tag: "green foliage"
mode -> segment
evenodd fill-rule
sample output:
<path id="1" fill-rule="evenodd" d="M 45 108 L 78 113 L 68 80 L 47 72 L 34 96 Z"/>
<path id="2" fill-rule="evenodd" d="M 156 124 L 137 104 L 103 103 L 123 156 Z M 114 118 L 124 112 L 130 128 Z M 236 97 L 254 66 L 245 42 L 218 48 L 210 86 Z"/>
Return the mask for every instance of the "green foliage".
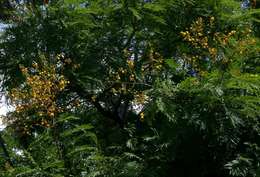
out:
<path id="1" fill-rule="evenodd" d="M 259 175 L 260 149 L 260 108 L 259 41 L 255 17 L 259 13 L 258 9 L 241 10 L 240 1 L 230 0 L 115 0 L 64 0 L 62 1 L 50 1 L 49 4 L 35 3 L 27 1 L 9 14 L 14 17 L 19 16 L 0 37 L 0 73 L 3 77 L 2 82 L 2 90 L 9 94 L 14 88 L 24 88 L 26 77 L 22 74 L 21 67 L 29 68 L 36 63 L 42 63 L 43 58 L 56 67 L 69 82 L 64 89 L 60 90 L 52 101 L 64 110 L 53 117 L 36 115 L 37 107 L 18 120 L 23 119 L 30 131 L 26 133 L 19 131 L 19 122 L 12 121 L 20 112 L 10 112 L 4 119 L 7 125 L 0 135 L 0 176 L 7 177 L 63 177 L 166 177 L 172 174 L 176 177 L 196 176 L 201 177 L 213 176 L 218 177 L 253 177 Z M 33 122 L 40 119 L 47 120 L 51 124 L 47 127 Z M 203 26 L 202 33 L 190 32 L 199 23 Z M 206 39 L 206 47 L 201 47 L 202 38 Z M 58 66 L 57 57 L 64 67 Z M 188 39 L 187 34 L 195 35 Z"/>

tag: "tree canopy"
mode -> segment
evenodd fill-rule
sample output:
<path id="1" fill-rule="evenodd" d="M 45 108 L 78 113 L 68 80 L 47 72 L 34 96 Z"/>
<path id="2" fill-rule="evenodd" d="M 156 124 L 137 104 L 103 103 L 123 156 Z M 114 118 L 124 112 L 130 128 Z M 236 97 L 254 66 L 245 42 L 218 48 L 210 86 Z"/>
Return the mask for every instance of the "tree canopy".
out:
<path id="1" fill-rule="evenodd" d="M 9 25 L 0 36 L 0 74 L 2 78 L 2 90 L 7 98 L 7 103 L 15 108 L 2 118 L 7 127 L 0 132 L 0 177 L 150 177 L 167 176 L 182 177 L 255 177 L 260 176 L 260 65 L 259 15 L 258 1 L 218 0 L 81 0 L 19 1 L 0 0 L 0 20 Z"/>

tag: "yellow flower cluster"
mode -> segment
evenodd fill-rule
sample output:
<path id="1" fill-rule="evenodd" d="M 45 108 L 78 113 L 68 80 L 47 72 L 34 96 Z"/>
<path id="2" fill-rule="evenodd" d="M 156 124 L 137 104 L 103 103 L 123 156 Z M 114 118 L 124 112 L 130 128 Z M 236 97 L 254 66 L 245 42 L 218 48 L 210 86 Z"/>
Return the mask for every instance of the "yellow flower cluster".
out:
<path id="1" fill-rule="evenodd" d="M 231 31 L 226 34 L 218 32 L 215 32 L 213 35 L 213 40 L 217 42 L 223 46 L 226 46 L 230 44 L 230 42 L 229 44 L 231 38 L 234 37 L 237 32 L 238 31 L 233 30 Z"/>
<path id="2" fill-rule="evenodd" d="M 183 31 L 179 34 L 183 37 L 184 41 L 187 41 L 190 45 L 196 49 L 197 49 L 197 53 L 201 53 L 204 57 L 198 56 L 199 55 L 194 56 L 194 55 L 183 57 L 186 58 L 188 63 L 189 63 L 193 66 L 199 65 L 200 61 L 198 61 L 202 58 L 205 58 L 205 54 L 209 56 L 207 57 L 213 62 L 215 62 L 219 51 L 215 46 L 224 46 L 229 45 L 230 39 L 236 35 L 236 31 L 234 30 L 231 31 L 226 34 L 218 32 L 214 32 L 215 17 L 210 17 L 207 24 L 200 16 L 191 26 L 187 31 Z"/>
<path id="3" fill-rule="evenodd" d="M 58 73 L 57 69 L 57 65 L 53 64 L 48 64 L 46 62 L 40 66 L 38 63 L 34 62 L 31 68 L 28 68 L 21 66 L 21 71 L 25 78 L 26 79 L 24 84 L 18 88 L 12 89 L 9 94 L 12 102 L 16 109 L 16 113 L 23 113 L 31 110 L 36 111 L 39 117 L 42 117 L 41 120 L 42 121 L 35 123 L 46 127 L 50 127 L 51 118 L 55 116 L 58 113 L 62 111 L 61 107 L 56 104 L 56 98 L 59 92 L 63 91 L 69 82 L 63 75 Z"/>
<path id="4" fill-rule="evenodd" d="M 126 65 L 127 63 L 126 67 L 120 67 L 115 71 L 114 72 L 111 68 L 109 76 L 107 80 L 108 82 L 112 83 L 113 87 L 111 88 L 111 92 L 115 94 L 125 94 L 130 90 L 132 86 L 137 80 L 136 73 L 135 75 L 134 67 L 135 65 L 133 60 L 127 60 Z"/>
<path id="5" fill-rule="evenodd" d="M 185 39 L 183 40 L 190 42 L 194 47 L 199 48 L 205 48 L 205 49 L 209 47 L 208 41 L 208 37 L 204 34 L 204 23 L 202 18 L 200 17 L 199 19 L 194 22 L 188 30 L 184 32 L 180 32 L 181 36 Z"/>
<path id="6" fill-rule="evenodd" d="M 129 68 L 133 69 L 134 67 L 134 61 L 132 60 L 128 60 L 127 63 L 129 67 Z"/>
<path id="7" fill-rule="evenodd" d="M 134 105 L 144 105 L 148 98 L 148 96 L 142 91 L 137 91 L 136 88 L 136 83 L 137 85 L 139 81 L 140 83 L 140 78 L 137 78 L 135 71 L 135 62 L 132 60 L 127 59 L 125 67 L 120 67 L 116 69 L 118 70 L 113 71 L 112 67 L 110 70 L 109 78 L 108 76 L 107 82 L 112 83 L 108 85 L 111 85 L 110 92 L 115 95 L 113 96 L 131 95 L 133 99 L 131 102 Z M 144 112 L 140 113 L 140 121 L 144 121 Z M 96 96 L 92 96 L 92 101 L 96 101 Z M 162 63 L 162 60 L 157 60 L 158 65 Z M 149 65 L 149 67 L 154 67 L 151 65 Z M 155 63 L 150 63 L 153 64 Z"/>
<path id="8" fill-rule="evenodd" d="M 132 101 L 136 104 L 142 104 L 142 105 L 146 102 L 148 98 L 146 94 L 143 92 L 134 92 L 134 101 Z"/>
<path id="9" fill-rule="evenodd" d="M 146 85 L 145 82 L 145 77 L 155 73 L 157 74 L 159 72 L 163 69 L 164 62 L 163 58 L 159 53 L 154 51 L 152 47 L 148 47 L 147 51 L 145 51 L 142 57 L 138 58 L 138 66 L 136 66 L 136 60 L 133 60 L 133 54 L 128 50 L 124 50 L 124 56 L 126 60 L 125 65 L 117 68 L 116 69 L 112 68 L 109 69 L 109 73 L 106 82 L 111 84 L 105 84 L 110 86 L 109 88 L 111 93 L 115 96 L 125 96 L 130 97 L 131 105 L 143 107 L 142 106 L 147 103 L 148 97 L 142 90 L 142 85 Z M 144 114 L 143 112 L 139 114 L 140 116 L 140 120 L 144 122 Z M 96 98 L 94 95 L 91 99 L 95 102 Z"/>
<path id="10" fill-rule="evenodd" d="M 248 52 L 252 52 L 249 50 L 253 49 L 250 47 L 254 47 L 257 51 L 258 49 L 258 53 L 260 51 L 259 47 L 258 47 L 256 38 L 252 36 L 252 31 L 249 27 L 242 31 L 241 37 L 242 36 L 244 36 L 244 38 L 240 40 L 238 40 L 237 44 L 235 46 L 235 52 L 239 54 L 240 55 L 245 54 L 243 55 L 247 55 Z"/>
<path id="11" fill-rule="evenodd" d="M 143 122 L 144 122 L 144 116 L 145 116 L 144 112 L 141 112 L 140 115 L 140 121 Z"/>
<path id="12" fill-rule="evenodd" d="M 151 67 L 155 72 L 160 71 L 163 67 L 164 60 L 163 59 L 161 55 L 157 52 L 156 52 L 152 49 L 150 49 L 149 54 L 149 60 L 150 62 L 148 67 Z M 143 67 L 145 67 L 144 65 Z"/>

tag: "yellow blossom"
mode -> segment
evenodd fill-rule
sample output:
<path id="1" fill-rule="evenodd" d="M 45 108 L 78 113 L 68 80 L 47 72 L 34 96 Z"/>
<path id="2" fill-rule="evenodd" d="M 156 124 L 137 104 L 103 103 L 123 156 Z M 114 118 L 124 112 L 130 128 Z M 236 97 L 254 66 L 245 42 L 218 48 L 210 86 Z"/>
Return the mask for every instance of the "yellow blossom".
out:
<path id="1" fill-rule="evenodd" d="M 132 60 L 128 60 L 127 63 L 130 69 L 131 67 L 131 69 L 134 68 L 134 61 Z"/>
<path id="2" fill-rule="evenodd" d="M 144 119 L 144 115 L 145 117 L 144 112 L 141 112 L 140 115 L 140 121 L 142 121 L 143 123 Z"/>

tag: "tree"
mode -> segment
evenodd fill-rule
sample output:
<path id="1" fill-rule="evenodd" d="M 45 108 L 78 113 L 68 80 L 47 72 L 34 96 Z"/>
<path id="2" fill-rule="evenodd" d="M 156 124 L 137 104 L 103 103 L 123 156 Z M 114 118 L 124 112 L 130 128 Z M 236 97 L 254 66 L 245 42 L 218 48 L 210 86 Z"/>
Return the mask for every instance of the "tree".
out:
<path id="1" fill-rule="evenodd" d="M 140 176 L 146 177 L 167 176 L 173 172 L 176 177 L 191 176 L 255 176 L 259 170 L 259 91 L 260 85 L 258 60 L 259 40 L 256 34 L 253 15 L 258 11 L 252 9 L 244 10 L 240 8 L 240 2 L 223 0 L 219 1 L 161 0 L 148 1 L 138 0 L 130 0 L 112 1 L 108 0 L 82 1 L 65 0 L 41 3 L 26 4 L 28 8 L 22 13 L 18 21 L 14 21 L 1 38 L 0 71 L 4 77 L 3 86 L 16 110 L 5 117 L 8 127 L 4 132 L 9 143 L 6 152 L 11 152 L 11 156 L 5 160 L 13 159 L 13 167 L 3 167 L 4 175 L 39 176 Z M 15 135 L 13 139 L 7 138 L 10 134 Z M 18 149 L 23 155 L 17 154 Z"/>

